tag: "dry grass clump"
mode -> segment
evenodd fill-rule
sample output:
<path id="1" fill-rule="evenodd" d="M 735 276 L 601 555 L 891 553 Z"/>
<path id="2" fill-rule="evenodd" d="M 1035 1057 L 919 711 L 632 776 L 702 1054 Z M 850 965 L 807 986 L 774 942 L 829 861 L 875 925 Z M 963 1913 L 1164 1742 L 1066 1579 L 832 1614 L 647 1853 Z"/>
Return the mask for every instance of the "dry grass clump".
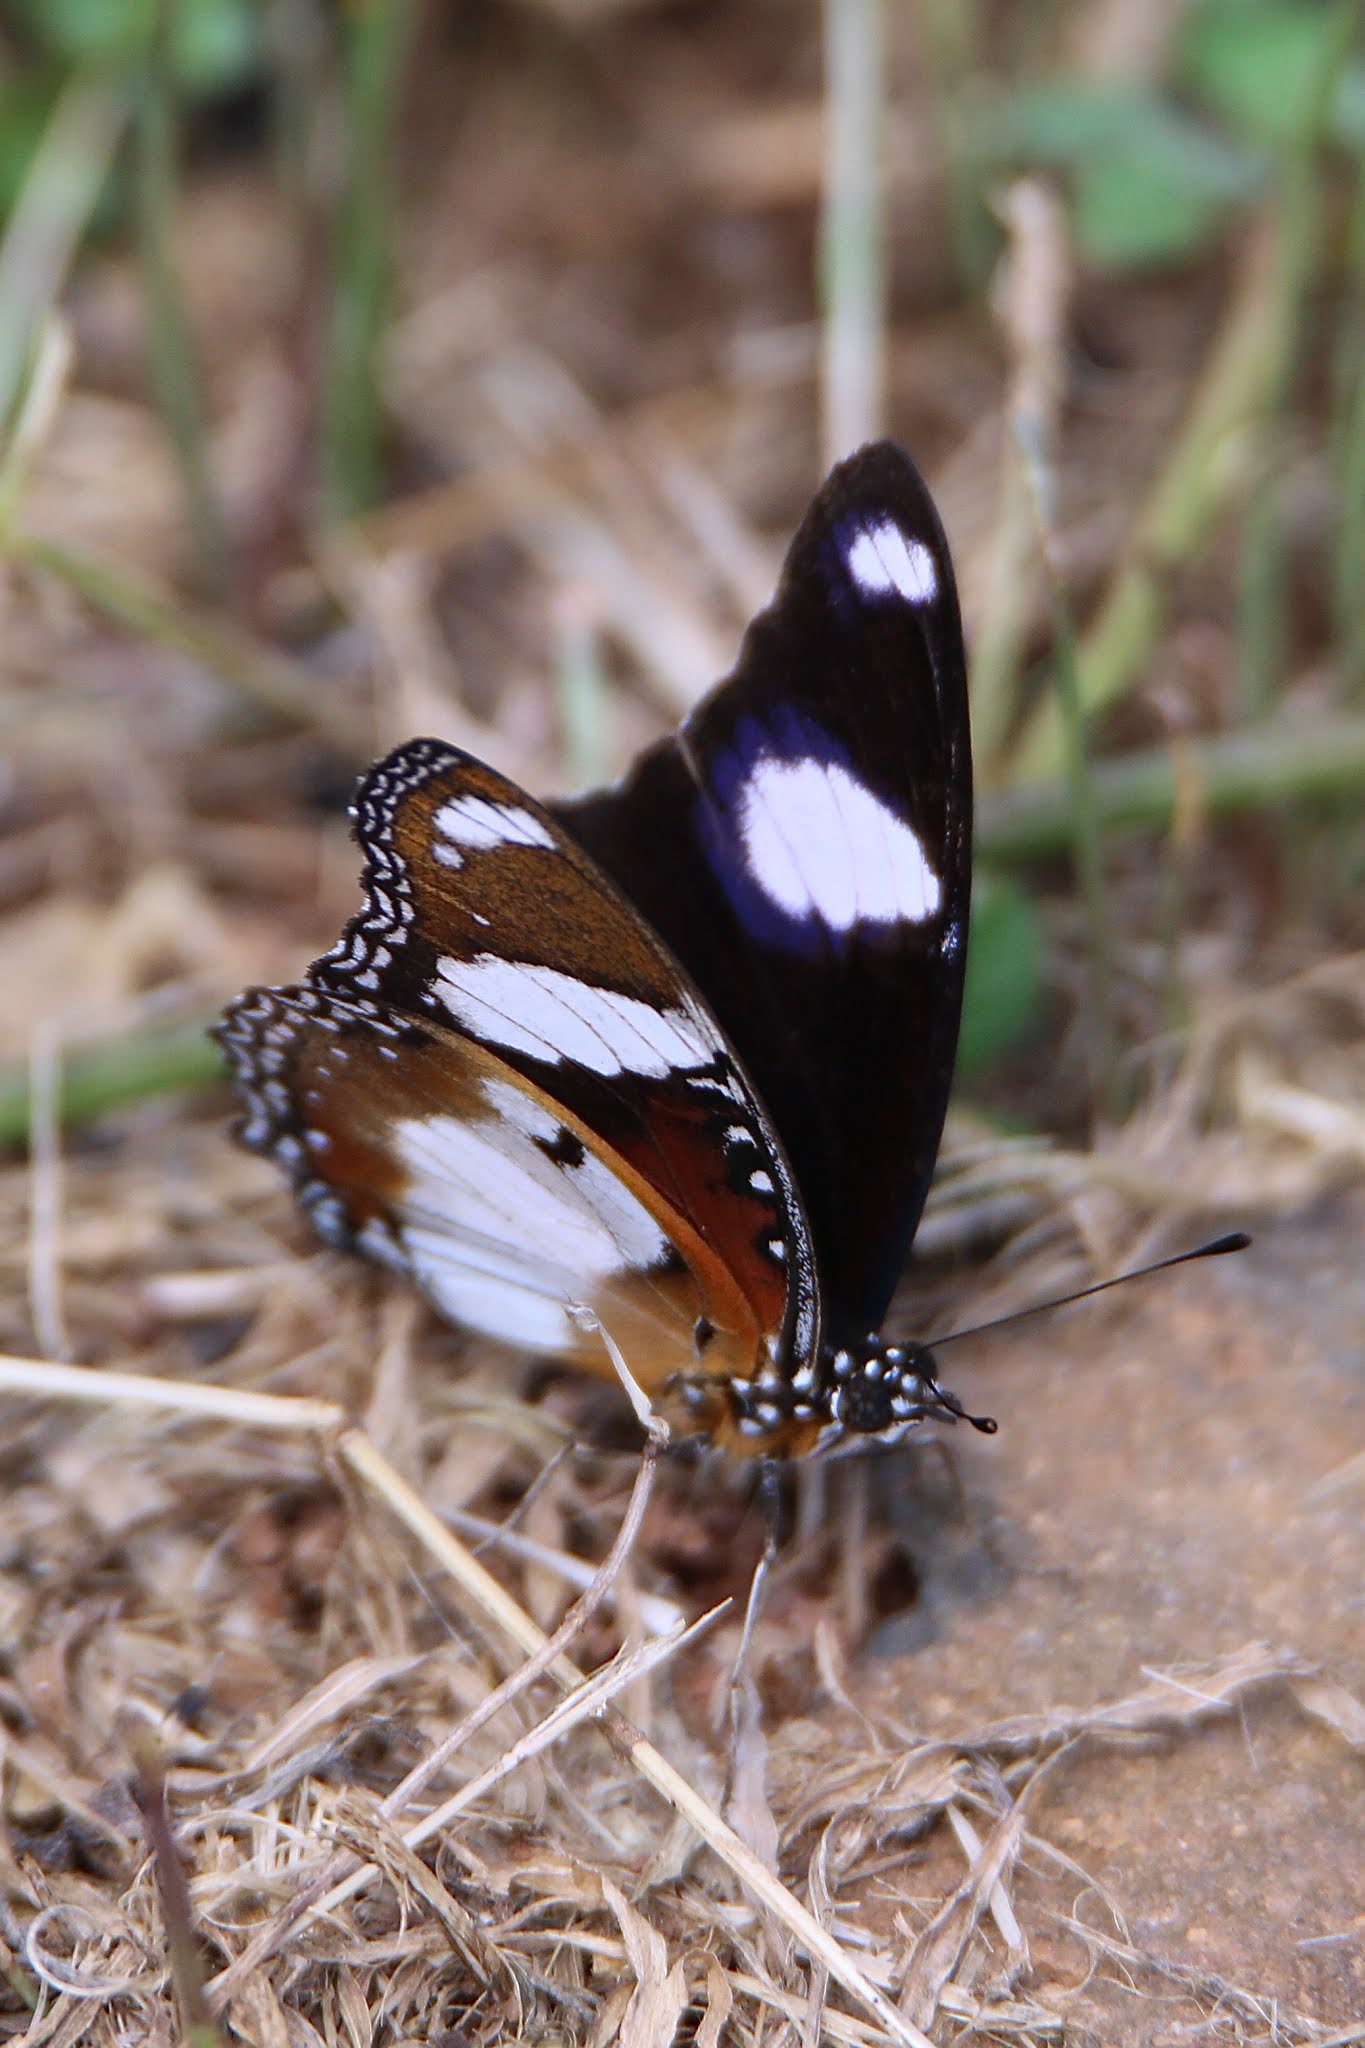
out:
<path id="1" fill-rule="evenodd" d="M 1081 1747 L 1173 1738 L 1278 1686 L 1356 1743 L 1350 1698 L 1310 1686 L 1311 1666 L 1291 1651 L 1254 1648 L 1158 1679 L 1136 1695 L 940 1734 L 859 1704 L 837 1578 L 779 1573 L 754 1653 L 758 1692 L 745 1694 L 728 1800 L 724 1703 L 737 1636 L 734 1615 L 647 1597 L 661 1555 L 696 1589 L 722 1580 L 695 1502 L 735 1530 L 715 1475 L 601 1451 L 544 1460 L 586 1425 L 567 1384 L 533 1408 L 511 1395 L 500 1364 L 440 1332 L 416 1306 L 333 1257 L 292 1253 L 274 1234 L 283 1212 L 260 1167 L 225 1150 L 214 1127 L 177 1122 L 66 1169 L 60 1324 L 100 1369 L 0 1363 L 7 1417 L 0 1516 L 6 1678 L 4 1927 L 12 1998 L 33 2042 L 171 2038 L 197 1955 L 210 2009 L 247 2040 L 626 2040 L 766 2041 L 780 2021 L 808 2039 L 917 2041 L 945 2019 L 1007 2041 L 1060 2039 L 1068 2003 L 1055 1974 L 1032 1969 L 1030 1921 L 1065 1930 L 1096 1967 L 1145 1977 L 1168 1966 L 1128 1937 L 1116 1906 L 1036 1920 L 1057 1881 L 1105 1899 L 1038 1815 L 1059 1762 Z M 494 1579 L 450 1532 L 461 1514 L 498 1515 L 519 1495 L 531 1561 L 493 1548 Z M 7 1180 L 5 1253 L 12 1271 L 25 1248 L 25 1178 Z M 600 1560 L 617 1547 L 580 1600 L 554 1559 L 565 1544 Z M 168 1968 L 168 1907 L 183 1880 L 193 1947 Z M 1243 2011 L 1255 2001 L 1186 1972 L 1180 1991 Z M 159 1863 L 147 1813 L 164 1797 L 170 1828 Z M 1310 2042 L 1315 2025 L 1279 2009 L 1280 2038 Z"/>
<path id="2" fill-rule="evenodd" d="M 269 1398 L 221 1388 L 214 1424 L 194 1413 L 207 1386 L 89 1374 L 74 1408 L 75 1375 L 34 1365 L 27 1384 L 59 1399 L 21 1408 L 6 1461 L 35 1477 L 6 1491 L 3 1538 L 8 1570 L 8 1636 L 35 1645 L 8 1676 L 6 1923 L 12 1988 L 34 2003 L 30 2042 L 157 2038 L 176 2023 L 166 1939 L 167 1906 L 183 1879 L 211 2005 L 246 2039 L 586 2039 L 667 2043 L 685 2018 L 700 2040 L 764 2038 L 775 2014 L 836 2040 L 920 2040 L 938 2012 L 1008 2040 L 1057 2038 L 1058 2012 L 1018 1994 L 1029 1945 L 1011 1900 L 1018 1866 L 1071 1862 L 1029 1825 L 1035 1789 L 1070 1745 L 1181 1729 L 1234 1709 L 1252 1690 L 1310 1675 L 1294 1655 L 1258 1649 L 1092 1710 L 1025 1718 L 944 1741 L 869 1720 L 848 1697 L 837 1635 L 822 1623 L 815 1656 L 837 1711 L 741 1733 L 730 1830 L 719 1817 L 723 1757 L 694 1700 L 718 1670 L 668 1674 L 686 1635 L 633 1629 L 627 1646 L 581 1682 L 555 1645 L 579 1637 L 581 1612 L 550 1641 L 457 1548 L 364 1434 L 325 1404 L 274 1396 L 276 1431 L 263 1429 Z M 912 1880 L 925 1841 L 946 1816 L 967 1869 L 932 1907 Z M 175 1856 L 150 1856 L 146 1810 L 165 1791 Z M 599 1587 L 627 1615 L 635 1604 L 620 1550 Z M 255 1382 L 299 1368 L 292 1345 L 271 1373 L 257 1343 Z M 868 1949 L 867 1937 L 909 1877 L 889 1930 Z M 529 1665 L 508 1654 L 511 1634 L 543 1646 Z M 1097 1956 L 1123 1947 L 1109 1931 L 1083 1928 Z M 821 2012 L 831 1975 L 854 2010 Z M 434 1555 L 399 1537 L 394 1509 Z M 1283 2039 L 1313 2037 L 1282 2012 Z M 621 1715 L 643 1714 L 650 1741 Z"/>

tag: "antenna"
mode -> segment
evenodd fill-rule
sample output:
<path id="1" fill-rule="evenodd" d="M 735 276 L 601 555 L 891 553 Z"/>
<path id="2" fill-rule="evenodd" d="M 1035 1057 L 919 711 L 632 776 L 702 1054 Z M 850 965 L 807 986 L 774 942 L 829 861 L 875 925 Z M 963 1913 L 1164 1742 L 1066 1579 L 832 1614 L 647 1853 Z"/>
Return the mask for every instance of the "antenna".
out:
<path id="1" fill-rule="evenodd" d="M 929 1348 L 935 1352 L 944 1345 L 1012 1324 L 1032 1316 L 1052 1311 L 1114 1288 L 1188 1262 L 1243 1251 L 1253 1242 L 1247 1233 L 1239 1231 L 1222 1235 L 1195 1248 L 1162 1259 L 1107 1280 L 1094 1283 L 1049 1301 L 1031 1305 L 966 1329 L 929 1339 Z"/>

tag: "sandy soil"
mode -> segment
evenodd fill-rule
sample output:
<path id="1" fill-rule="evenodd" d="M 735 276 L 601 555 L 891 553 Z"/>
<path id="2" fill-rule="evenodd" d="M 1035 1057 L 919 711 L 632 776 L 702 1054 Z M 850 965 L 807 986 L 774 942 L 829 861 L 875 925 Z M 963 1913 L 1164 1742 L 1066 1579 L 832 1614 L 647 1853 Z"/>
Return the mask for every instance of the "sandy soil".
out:
<path id="1" fill-rule="evenodd" d="M 1225 1657 L 1254 1641 L 1288 1648 L 1365 1698 L 1365 1592 L 1360 1521 L 1365 1480 L 1365 1275 L 1359 1253 L 1365 1205 L 1354 1198 L 1263 1232 L 1244 1257 L 1154 1283 L 1144 1295 L 981 1340 L 953 1360 L 961 1395 L 996 1412 L 1002 1428 L 992 1441 L 961 1437 L 955 1457 L 974 1526 L 964 1527 L 931 1460 L 905 1513 L 922 1582 L 920 1602 L 878 1635 L 883 1661 L 860 1666 L 869 1702 L 930 1733 L 1070 1706 L 1085 1709 L 1146 1690 L 1151 1676 Z M 1365 2016 L 1365 1754 L 1316 1721 L 1282 1684 L 1253 1694 L 1240 1711 L 1173 1737 L 1083 1741 L 1050 1767 L 1030 1806 L 1033 1827 L 1092 1877 L 1127 1924 L 1133 1943 L 1203 1980 L 1219 1979 L 1343 2029 Z M 1139 1973 L 1130 1992 L 1097 1980 L 1068 2003 L 1075 2022 L 1113 2045 L 1187 2039 L 1197 2013 L 1177 1989 Z M 1037 1854 L 1015 1904 L 1035 1930 L 1053 1912 L 1113 1930 L 1096 1893 Z M 1087 1976 L 1082 1944 L 1062 1932 L 1034 1939 L 1035 1996 Z"/>

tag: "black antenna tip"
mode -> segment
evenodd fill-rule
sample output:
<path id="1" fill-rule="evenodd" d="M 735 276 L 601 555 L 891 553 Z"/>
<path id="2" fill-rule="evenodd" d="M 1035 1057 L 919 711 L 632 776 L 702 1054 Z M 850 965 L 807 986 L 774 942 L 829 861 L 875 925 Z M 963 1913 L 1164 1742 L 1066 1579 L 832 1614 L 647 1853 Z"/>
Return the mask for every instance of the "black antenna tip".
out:
<path id="1" fill-rule="evenodd" d="M 1190 1256 L 1215 1256 L 1242 1251 L 1250 1247 L 1252 1243 L 1251 1235 L 1243 1231 L 1236 1231 L 1221 1236 L 1200 1247 L 1198 1251 Z"/>
<path id="2" fill-rule="evenodd" d="M 984 1435 L 994 1435 L 998 1430 L 998 1423 L 995 1418 L 988 1416 L 974 1416 L 967 1411 L 957 1397 L 945 1389 L 935 1386 L 934 1391 L 943 1411 L 951 1420 L 967 1422 L 973 1429 Z"/>
<path id="3" fill-rule="evenodd" d="M 1237 1231 L 1222 1235 L 1192 1249 L 1165 1257 L 1145 1266 L 1081 1288 L 1050 1301 L 1037 1304 L 968 1328 L 934 1336 L 928 1346 L 931 1352 L 946 1344 L 1002 1327 L 1042 1312 L 1055 1310 L 1108 1291 L 1112 1288 L 1196 1260 L 1245 1250 L 1253 1243 L 1249 1233 Z"/>

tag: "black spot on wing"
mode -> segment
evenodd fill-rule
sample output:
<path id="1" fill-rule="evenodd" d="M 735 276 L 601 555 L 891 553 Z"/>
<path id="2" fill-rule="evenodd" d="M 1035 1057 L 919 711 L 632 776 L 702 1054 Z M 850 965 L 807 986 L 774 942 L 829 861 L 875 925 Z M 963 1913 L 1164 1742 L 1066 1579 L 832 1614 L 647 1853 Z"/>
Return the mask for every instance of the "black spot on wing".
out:
<path id="1" fill-rule="evenodd" d="M 534 1142 L 539 1150 L 554 1163 L 573 1169 L 581 1166 L 586 1156 L 586 1149 L 581 1139 L 567 1127 L 561 1126 L 552 1138 L 536 1138 Z"/>

